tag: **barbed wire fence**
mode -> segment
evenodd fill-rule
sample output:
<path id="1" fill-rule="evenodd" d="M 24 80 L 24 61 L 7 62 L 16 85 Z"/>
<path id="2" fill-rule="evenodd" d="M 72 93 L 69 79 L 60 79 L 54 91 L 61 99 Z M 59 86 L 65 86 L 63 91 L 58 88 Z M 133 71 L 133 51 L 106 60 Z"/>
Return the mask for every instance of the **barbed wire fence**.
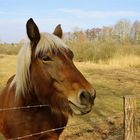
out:
<path id="1" fill-rule="evenodd" d="M 54 129 L 46 130 L 34 133 L 22 136 L 21 136 L 14 138 L 6 139 L 9 140 L 19 140 L 27 138 L 36 136 L 44 134 L 51 132 L 57 131 L 60 130 L 67 128 L 71 128 L 83 125 L 85 125 L 85 122 L 82 123 L 72 124 L 66 126 L 60 127 Z M 96 120 L 92 121 L 94 120 L 91 121 L 91 119 L 87 120 L 89 123 L 93 124 L 102 123 L 103 121 L 107 121 L 109 119 L 113 119 L 117 117 L 121 117 L 121 115 L 117 115 L 119 116 L 106 117 L 108 118 L 101 119 L 97 121 Z M 116 138 L 121 136 L 123 135 L 117 135 L 116 137 L 115 135 Z M 114 140 L 114 137 L 113 138 L 109 138 L 109 140 Z M 95 134 L 96 136 L 96 133 Z"/>
<path id="2" fill-rule="evenodd" d="M 8 140 L 19 140 L 27 138 L 36 136 L 52 132 L 60 130 L 67 128 L 71 128 L 83 125 L 85 125 L 85 122 L 82 123 L 72 124 L 65 126 L 52 129 L 48 130 L 46 130 L 34 133 L 21 136 L 13 138 L 7 139 Z M 0 109 L 0 113 L 2 111 L 14 111 L 24 109 L 39 108 L 47 107 L 51 105 L 47 105 L 47 104 L 45 105 L 38 105 L 22 106 L 18 107 L 4 108 Z M 107 117 L 103 119 L 97 120 L 99 121 L 94 120 L 94 121 L 90 119 L 86 120 L 87 121 L 92 124 L 96 125 L 98 123 L 104 123 L 104 121 L 107 121 L 111 119 L 115 119 L 117 117 L 122 117 L 122 114 L 117 116 L 115 115 L 116 116 Z M 122 138 L 123 138 L 123 134 L 115 136 L 114 135 L 111 139 L 111 137 L 106 140 L 114 140 L 121 137 Z M 137 120 L 138 124 L 140 124 L 140 118 Z M 137 110 L 140 110 L 140 106 L 137 106 Z M 136 131 L 137 129 L 136 133 L 138 134 L 140 133 L 137 128 Z M 140 96 L 136 96 L 136 98 L 140 98 Z M 120 97 L 118 97 L 122 99 L 123 97 L 124 96 Z M 95 135 L 97 135 L 96 132 Z M 139 111 L 138 113 L 140 113 Z M 139 127 L 140 127 L 140 126 L 137 126 Z"/>

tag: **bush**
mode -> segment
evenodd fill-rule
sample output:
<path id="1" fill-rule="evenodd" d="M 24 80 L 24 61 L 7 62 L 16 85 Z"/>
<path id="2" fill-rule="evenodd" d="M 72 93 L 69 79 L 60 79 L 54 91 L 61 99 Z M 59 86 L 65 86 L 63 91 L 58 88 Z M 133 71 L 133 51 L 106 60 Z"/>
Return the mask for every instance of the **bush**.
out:
<path id="1" fill-rule="evenodd" d="M 0 54 L 14 55 L 16 55 L 17 54 L 19 50 L 21 45 L 17 44 L 0 44 Z"/>
<path id="2" fill-rule="evenodd" d="M 136 56 L 140 57 L 140 45 L 124 44 L 119 43 L 115 41 L 95 41 L 86 39 L 79 41 L 81 40 L 68 41 L 67 43 L 72 51 L 74 52 L 74 59 L 77 61 L 93 61 L 97 63 L 102 62 L 106 63 L 111 59 L 118 58 L 124 56 L 128 56 L 133 55 L 131 56 Z"/>

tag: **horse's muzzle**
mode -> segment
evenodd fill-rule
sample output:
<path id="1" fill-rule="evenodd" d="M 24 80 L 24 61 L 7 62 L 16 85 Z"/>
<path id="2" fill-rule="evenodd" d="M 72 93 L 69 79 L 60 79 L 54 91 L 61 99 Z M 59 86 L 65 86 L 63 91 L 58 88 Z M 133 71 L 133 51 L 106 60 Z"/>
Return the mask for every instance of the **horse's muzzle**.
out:
<path id="1" fill-rule="evenodd" d="M 74 113 L 74 114 L 79 115 L 87 114 L 87 113 L 91 111 L 93 104 L 94 106 L 94 101 L 96 97 L 96 93 L 94 89 L 93 92 L 89 92 L 85 90 L 81 90 L 83 91 L 80 91 L 77 98 L 77 102 L 75 102 L 69 101 L 69 104 L 71 108 Z"/>

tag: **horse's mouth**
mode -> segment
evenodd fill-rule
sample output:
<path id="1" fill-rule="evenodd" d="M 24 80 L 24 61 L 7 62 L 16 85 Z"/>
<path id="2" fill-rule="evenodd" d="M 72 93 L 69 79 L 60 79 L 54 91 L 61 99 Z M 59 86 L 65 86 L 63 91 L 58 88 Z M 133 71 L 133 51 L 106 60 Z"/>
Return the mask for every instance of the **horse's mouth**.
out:
<path id="1" fill-rule="evenodd" d="M 86 114 L 90 112 L 92 108 L 92 106 L 88 107 L 82 107 L 82 108 L 76 105 L 70 101 L 69 100 L 69 105 L 72 111 L 75 115 L 82 115 Z"/>

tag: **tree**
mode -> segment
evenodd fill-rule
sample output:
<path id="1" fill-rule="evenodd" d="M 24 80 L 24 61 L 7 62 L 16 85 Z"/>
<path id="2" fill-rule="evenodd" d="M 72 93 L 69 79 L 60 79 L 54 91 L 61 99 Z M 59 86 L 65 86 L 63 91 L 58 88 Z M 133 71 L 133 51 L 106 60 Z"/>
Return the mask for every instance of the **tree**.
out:
<path id="1" fill-rule="evenodd" d="M 92 40 L 95 39 L 99 39 L 100 34 L 102 29 L 100 28 L 94 28 L 86 30 L 86 34 L 88 38 L 88 39 Z"/>
<path id="2" fill-rule="evenodd" d="M 131 30 L 131 37 L 132 41 L 139 43 L 140 43 L 140 21 L 136 20 L 133 24 Z"/>
<path id="3" fill-rule="evenodd" d="M 110 40 L 112 39 L 112 29 L 113 31 L 112 27 L 107 26 L 109 27 L 105 26 L 104 26 L 101 31 L 100 38 L 103 40 L 107 40 L 105 41 Z"/>
<path id="4" fill-rule="evenodd" d="M 131 25 L 130 21 L 125 19 L 121 19 L 123 20 L 118 21 L 114 27 L 113 32 L 114 37 L 118 39 L 118 40 L 122 42 L 125 41 L 129 40 L 130 39 Z"/>

